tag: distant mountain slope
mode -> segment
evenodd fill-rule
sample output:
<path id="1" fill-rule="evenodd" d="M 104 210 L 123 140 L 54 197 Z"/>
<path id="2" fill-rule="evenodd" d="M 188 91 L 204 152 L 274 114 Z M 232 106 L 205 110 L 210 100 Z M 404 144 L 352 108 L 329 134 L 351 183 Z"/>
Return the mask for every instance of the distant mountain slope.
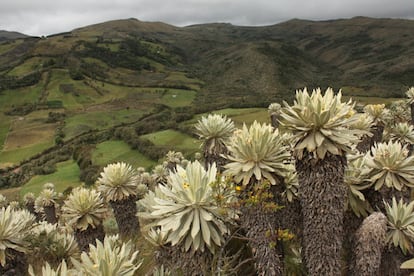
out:
<path id="1" fill-rule="evenodd" d="M 8 40 L 18 39 L 27 37 L 27 36 L 21 33 L 15 32 L 11 32 L 3 30 L 0 30 L 0 42 Z"/>
<path id="2" fill-rule="evenodd" d="M 406 87 L 412 85 L 414 72 L 414 20 L 378 19 L 357 17 L 352 19 L 324 21 L 291 20 L 280 24 L 262 27 L 243 27 L 220 23 L 177 27 L 159 22 L 143 22 L 136 19 L 116 20 L 79 28 L 69 32 L 50 36 L 46 39 L 26 39 L 15 47 L 0 52 L 0 60 L 3 77 L 32 57 L 39 57 L 44 66 L 45 59 L 53 59 L 55 67 L 75 71 L 90 78 L 130 86 L 186 86 L 191 78 L 203 81 L 197 101 L 208 108 L 219 108 L 231 105 L 264 105 L 271 101 L 286 99 L 292 96 L 294 90 L 306 86 L 332 86 L 336 89 L 343 88 L 346 94 L 360 95 L 401 96 Z M 181 72 L 186 79 L 171 78 L 170 72 Z"/>
<path id="3" fill-rule="evenodd" d="M 144 22 L 134 19 L 114 20 L 44 37 L 28 37 L 7 32 L 7 41 L 0 41 L 0 169 L 26 161 L 36 165 L 36 175 L 54 167 L 40 152 L 48 152 L 66 143 L 83 143 L 82 139 L 101 140 L 108 136 L 123 140 L 145 150 L 148 158 L 158 159 L 157 149 L 137 140 L 136 136 L 163 129 L 192 133 L 190 127 L 179 125 L 197 114 L 230 107 L 267 107 L 271 102 L 291 101 L 296 89 L 331 86 L 336 90 L 342 88 L 345 96 L 402 97 L 409 86 L 414 86 L 414 20 L 358 18 L 328 21 L 308 21 L 295 19 L 276 25 L 261 27 L 244 27 L 219 23 L 177 27 L 159 22 Z M 376 103 L 384 100 L 376 98 Z"/>

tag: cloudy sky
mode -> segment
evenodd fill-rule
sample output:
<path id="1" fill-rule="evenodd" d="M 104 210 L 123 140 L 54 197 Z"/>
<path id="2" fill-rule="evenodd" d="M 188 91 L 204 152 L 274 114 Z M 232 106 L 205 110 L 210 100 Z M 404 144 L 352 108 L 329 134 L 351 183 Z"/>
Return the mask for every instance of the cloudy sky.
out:
<path id="1" fill-rule="evenodd" d="M 0 7 L 0 30 L 16 31 L 31 35 L 46 35 L 68 31 L 83 26 L 115 19 L 134 18 L 145 21 L 161 21 L 178 26 L 183 26 L 197 23 L 220 22 L 227 22 L 236 25 L 266 25 L 278 23 L 293 18 L 317 20 L 344 18 L 348 18 L 356 16 L 361 16 L 414 19 L 414 0 L 69 0 L 1 0 Z"/>

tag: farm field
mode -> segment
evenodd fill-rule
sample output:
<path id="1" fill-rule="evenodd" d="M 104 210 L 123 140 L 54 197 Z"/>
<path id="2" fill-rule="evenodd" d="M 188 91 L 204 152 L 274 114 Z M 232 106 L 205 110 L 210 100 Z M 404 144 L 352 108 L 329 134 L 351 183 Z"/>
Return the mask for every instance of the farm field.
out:
<path id="1" fill-rule="evenodd" d="M 45 183 L 53 183 L 57 192 L 61 192 L 65 191 L 68 187 L 74 187 L 78 186 L 82 184 L 79 180 L 79 176 L 80 172 L 78 165 L 73 160 L 69 160 L 57 164 L 57 168 L 56 172 L 48 175 L 38 175 L 34 177 L 27 183 L 21 187 L 20 192 L 21 197 L 26 193 L 31 192 L 37 195 L 42 189 Z"/>
<path id="2" fill-rule="evenodd" d="M 200 151 L 200 147 L 201 143 L 200 141 L 186 134 L 174 130 L 168 129 L 170 130 L 165 130 L 156 132 L 141 136 L 141 138 L 147 139 L 153 143 L 157 146 L 162 146 L 164 149 L 172 151 L 181 151 L 184 155 L 188 156 L 192 156 L 195 152 Z"/>
<path id="3" fill-rule="evenodd" d="M 111 140 L 98 144 L 93 152 L 92 159 L 93 164 L 100 165 L 104 167 L 108 164 L 118 162 L 124 162 L 129 164 L 136 168 L 139 167 L 144 167 L 145 169 L 149 169 L 157 163 L 155 161 L 151 160 L 136 150 L 132 150 L 129 145 L 122 141 L 115 141 Z"/>

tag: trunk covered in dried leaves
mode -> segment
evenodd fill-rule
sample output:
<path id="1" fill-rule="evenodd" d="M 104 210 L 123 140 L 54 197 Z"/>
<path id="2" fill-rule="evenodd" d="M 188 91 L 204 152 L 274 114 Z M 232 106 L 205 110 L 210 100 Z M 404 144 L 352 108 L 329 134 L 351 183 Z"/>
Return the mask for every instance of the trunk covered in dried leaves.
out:
<path id="1" fill-rule="evenodd" d="M 354 250 L 356 242 L 356 233 L 358 229 L 361 225 L 364 219 L 364 216 L 357 217 L 352 210 L 347 210 L 344 214 L 344 230 L 343 253 L 343 259 L 347 265 L 345 269 L 346 269 L 347 275 L 352 275 L 353 264 L 355 261 Z"/>
<path id="2" fill-rule="evenodd" d="M 412 103 L 410 104 L 411 118 L 411 123 L 410 121 L 411 125 L 414 125 L 414 103 Z"/>
<path id="3" fill-rule="evenodd" d="M 53 224 L 57 223 L 56 212 L 55 206 L 54 205 L 50 205 L 48 206 L 44 206 L 44 211 L 45 217 L 47 222 Z"/>
<path id="4" fill-rule="evenodd" d="M 371 187 L 363 191 L 363 193 L 366 199 L 370 204 L 374 210 L 379 210 L 385 214 L 385 208 L 384 201 L 390 203 L 392 202 L 392 198 L 395 197 L 398 202 L 401 198 L 405 203 L 409 203 L 411 200 L 410 194 L 411 192 L 409 188 L 403 187 L 401 191 L 383 186 L 380 190 L 376 191 Z"/>
<path id="5" fill-rule="evenodd" d="M 28 270 L 28 264 L 26 256 L 24 253 L 16 251 L 12 249 L 8 248 L 7 251 L 8 256 L 6 258 L 6 264 L 3 268 L 0 264 L 0 275 L 5 276 L 13 276 L 26 275 Z"/>
<path id="6" fill-rule="evenodd" d="M 281 178 L 276 176 L 280 184 L 272 185 L 270 189 L 273 195 L 273 200 L 277 205 L 282 207 L 282 209 L 278 210 L 273 214 L 274 218 L 275 228 L 287 229 L 296 236 L 299 241 L 302 236 L 303 228 L 302 223 L 303 221 L 301 207 L 299 200 L 300 199 L 294 198 L 292 202 L 289 202 L 286 197 L 282 195 L 286 188 Z"/>
<path id="7" fill-rule="evenodd" d="M 40 214 L 36 212 L 34 203 L 30 202 L 32 203 L 26 203 L 25 205 L 28 211 L 34 215 L 36 219 L 36 221 L 41 221 L 42 219 L 42 218 L 41 214 Z"/>
<path id="8" fill-rule="evenodd" d="M 173 275 L 195 276 L 202 275 L 211 275 L 212 254 L 208 251 L 203 252 L 195 251 L 197 252 L 190 251 L 192 250 L 186 252 L 177 246 L 172 247 L 168 246 L 164 246 L 159 248 L 155 255 L 156 262 L 159 266 L 163 265 L 171 271 Z"/>
<path id="9" fill-rule="evenodd" d="M 136 202 L 136 196 L 131 196 L 125 200 L 117 201 L 110 201 L 110 204 L 113 210 L 115 218 L 117 222 L 120 236 L 123 238 L 130 238 L 140 233 L 138 217 L 136 215 L 137 211 Z"/>
<path id="10" fill-rule="evenodd" d="M 393 247 L 388 247 L 382 255 L 381 264 L 378 276 L 406 276 L 410 275 L 410 274 L 409 270 L 401 270 L 400 267 L 402 263 L 406 260 L 407 260 L 407 257 L 403 255 L 403 254 L 399 248 L 392 246 Z M 410 258 L 409 256 L 408 259 Z"/>
<path id="11" fill-rule="evenodd" d="M 387 219 L 383 213 L 379 212 L 374 212 L 364 220 L 362 224 L 356 232 L 356 238 L 354 250 L 354 255 L 355 259 L 353 264 L 352 275 L 365 276 L 374 276 L 379 275 L 382 254 L 386 245 Z"/>
<path id="12" fill-rule="evenodd" d="M 347 193 L 347 189 L 343 182 L 344 171 L 346 164 L 346 158 L 343 156 L 327 154 L 323 160 L 315 159 L 312 154 L 305 152 L 302 160 L 296 160 L 296 168 L 300 185 L 299 196 L 301 204 L 303 217 L 303 237 L 302 242 L 303 246 L 304 260 L 309 275 L 341 275 L 342 260 L 341 259 L 341 251 L 343 239 L 343 228 L 344 208 L 346 201 Z"/>
<path id="13" fill-rule="evenodd" d="M 223 172 L 224 170 L 223 166 L 224 167 L 228 162 L 229 161 L 225 158 L 221 156 L 229 153 L 228 152 L 227 148 L 224 144 L 220 143 L 216 144 L 211 150 L 209 150 L 211 142 L 211 140 L 204 145 L 203 153 L 205 161 L 205 167 L 206 169 L 214 163 L 216 163 L 217 168 L 219 172 Z"/>
<path id="14" fill-rule="evenodd" d="M 379 126 L 375 126 L 371 129 L 371 133 L 374 134 L 370 137 L 368 136 L 364 136 L 361 142 L 357 145 L 357 149 L 362 153 L 365 153 L 371 150 L 371 147 L 376 143 L 378 143 L 382 141 L 384 126 L 382 125 L 377 125 Z"/>
<path id="15" fill-rule="evenodd" d="M 278 118 L 280 117 L 276 114 L 271 114 L 270 116 L 271 122 L 271 126 L 275 128 L 275 129 L 279 127 L 279 123 Z"/>
<path id="16" fill-rule="evenodd" d="M 97 239 L 103 242 L 105 235 L 104 229 L 102 224 L 101 224 L 95 228 L 93 228 L 90 226 L 85 230 L 84 231 L 76 230 L 75 233 L 75 237 L 78 244 L 79 249 L 82 251 L 89 251 L 89 244 L 97 245 L 96 244 L 96 239 Z"/>
<path id="17" fill-rule="evenodd" d="M 248 207 L 243 207 L 241 216 L 240 217 L 241 225 L 246 231 L 246 236 L 249 240 L 248 243 L 252 251 L 255 261 L 255 266 L 257 275 L 283 275 L 283 261 L 277 249 L 277 244 L 275 246 L 271 244 L 272 240 L 269 234 L 276 229 L 275 221 L 276 215 L 278 211 L 267 211 L 267 212 L 258 206 L 250 206 Z"/>

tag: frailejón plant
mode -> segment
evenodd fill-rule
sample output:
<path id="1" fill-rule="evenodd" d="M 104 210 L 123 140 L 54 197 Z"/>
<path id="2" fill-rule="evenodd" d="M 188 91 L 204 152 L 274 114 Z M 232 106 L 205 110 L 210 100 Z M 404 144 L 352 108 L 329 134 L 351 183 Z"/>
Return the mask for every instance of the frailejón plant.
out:
<path id="1" fill-rule="evenodd" d="M 241 130 L 235 131 L 227 145 L 229 152 L 227 158 L 230 162 L 225 165 L 226 170 L 225 173 L 234 177 L 235 183 L 242 183 L 245 187 L 254 178 L 255 181 L 268 180 L 273 185 L 277 184 L 277 176 L 281 176 L 288 171 L 285 163 L 290 157 L 290 153 L 287 146 L 285 146 L 277 128 L 275 131 L 269 124 L 261 124 L 255 121 L 249 128 L 244 124 Z"/>

